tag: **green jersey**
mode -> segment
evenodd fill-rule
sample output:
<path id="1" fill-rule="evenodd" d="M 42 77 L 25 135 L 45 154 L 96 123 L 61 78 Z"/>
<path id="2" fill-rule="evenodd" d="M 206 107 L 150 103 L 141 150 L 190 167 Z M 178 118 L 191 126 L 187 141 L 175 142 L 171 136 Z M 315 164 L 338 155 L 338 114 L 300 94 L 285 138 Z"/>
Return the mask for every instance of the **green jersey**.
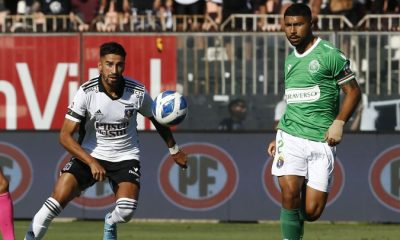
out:
<path id="1" fill-rule="evenodd" d="M 349 67 L 349 60 L 336 48 L 330 43 L 319 38 L 304 54 L 300 54 L 295 50 L 286 58 L 285 65 L 285 96 L 287 104 L 286 110 L 280 121 L 278 128 L 292 135 L 303 138 L 315 141 L 324 141 L 325 133 L 336 117 L 339 111 L 340 97 L 340 85 L 355 78 L 354 74 Z"/>

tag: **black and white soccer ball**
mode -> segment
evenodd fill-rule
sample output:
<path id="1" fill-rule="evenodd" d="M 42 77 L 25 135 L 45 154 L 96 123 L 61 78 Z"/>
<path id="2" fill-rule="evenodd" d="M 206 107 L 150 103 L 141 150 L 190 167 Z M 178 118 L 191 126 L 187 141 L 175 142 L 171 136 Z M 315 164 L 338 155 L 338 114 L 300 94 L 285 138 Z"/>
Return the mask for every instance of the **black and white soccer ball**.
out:
<path id="1" fill-rule="evenodd" d="M 187 114 L 188 110 L 188 106 L 187 101 L 185 97 L 179 93 L 175 91 L 168 90 L 161 93 L 155 98 L 152 107 L 152 111 L 153 115 L 157 122 L 165 126 L 172 126 L 180 124 L 185 118 Z"/>

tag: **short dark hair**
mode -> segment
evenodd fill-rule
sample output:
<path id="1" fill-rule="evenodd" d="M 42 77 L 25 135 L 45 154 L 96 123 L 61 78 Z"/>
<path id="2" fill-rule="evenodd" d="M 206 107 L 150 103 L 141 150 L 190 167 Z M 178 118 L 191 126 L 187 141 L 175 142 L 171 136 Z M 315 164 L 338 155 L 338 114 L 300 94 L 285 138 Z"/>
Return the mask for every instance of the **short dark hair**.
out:
<path id="1" fill-rule="evenodd" d="M 120 44 L 116 42 L 105 42 L 107 43 L 103 43 L 100 47 L 100 57 L 102 57 L 108 54 L 114 54 L 119 55 L 125 58 L 126 56 L 126 52 L 123 46 Z"/>
<path id="2" fill-rule="evenodd" d="M 284 17 L 289 16 L 302 16 L 306 18 L 311 21 L 312 17 L 312 14 L 310 9 L 306 4 L 300 3 L 294 3 L 287 8 L 284 14 Z"/>

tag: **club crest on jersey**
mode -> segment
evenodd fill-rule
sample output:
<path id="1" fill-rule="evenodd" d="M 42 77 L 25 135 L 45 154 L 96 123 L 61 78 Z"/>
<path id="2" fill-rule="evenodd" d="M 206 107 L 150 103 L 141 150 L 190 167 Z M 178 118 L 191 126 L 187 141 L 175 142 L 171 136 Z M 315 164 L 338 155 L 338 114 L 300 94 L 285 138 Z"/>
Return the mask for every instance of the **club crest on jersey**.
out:
<path id="1" fill-rule="evenodd" d="M 317 72 L 318 72 L 319 68 L 320 68 L 320 64 L 319 64 L 318 60 L 314 60 L 316 59 L 312 60 L 309 64 L 309 72 L 313 74 Z"/>
<path id="2" fill-rule="evenodd" d="M 282 167 L 284 163 L 284 159 L 283 155 L 280 155 L 277 160 L 276 164 L 277 168 L 281 168 Z"/>
<path id="3" fill-rule="evenodd" d="M 134 106 L 130 105 L 126 106 L 125 107 L 125 111 L 124 118 L 127 119 L 131 118 L 133 116 L 134 110 L 135 109 Z"/>

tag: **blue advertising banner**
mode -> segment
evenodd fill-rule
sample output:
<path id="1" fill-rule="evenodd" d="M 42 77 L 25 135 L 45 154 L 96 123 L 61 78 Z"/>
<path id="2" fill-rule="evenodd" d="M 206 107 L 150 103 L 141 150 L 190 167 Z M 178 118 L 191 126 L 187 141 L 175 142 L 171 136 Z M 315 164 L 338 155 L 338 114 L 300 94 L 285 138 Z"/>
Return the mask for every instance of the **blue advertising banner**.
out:
<path id="1" fill-rule="evenodd" d="M 184 171 L 178 168 L 170 157 L 167 148 L 156 132 L 145 131 L 139 133 L 141 146 L 141 191 L 136 218 L 177 219 L 207 219 L 247 221 L 262 220 L 278 220 L 280 208 L 280 193 L 276 180 L 270 172 L 272 162 L 266 152 L 267 145 L 274 137 L 274 133 L 232 133 L 210 132 L 205 133 L 175 132 L 175 137 L 180 146 L 189 155 L 189 168 Z M 338 148 L 332 190 L 322 220 L 369 221 L 399 222 L 400 204 L 400 139 L 398 134 L 355 133 L 347 133 Z M 35 132 L 2 132 L 0 136 L 0 166 L 5 174 L 10 180 L 10 189 L 14 201 L 16 218 L 31 218 L 50 195 L 60 170 L 70 158 L 69 154 L 59 145 L 57 132 Z M 104 181 L 96 184 L 84 192 L 64 209 L 60 217 L 68 217 L 94 219 L 102 219 L 106 213 L 114 207 L 115 200 L 108 182 Z"/>

